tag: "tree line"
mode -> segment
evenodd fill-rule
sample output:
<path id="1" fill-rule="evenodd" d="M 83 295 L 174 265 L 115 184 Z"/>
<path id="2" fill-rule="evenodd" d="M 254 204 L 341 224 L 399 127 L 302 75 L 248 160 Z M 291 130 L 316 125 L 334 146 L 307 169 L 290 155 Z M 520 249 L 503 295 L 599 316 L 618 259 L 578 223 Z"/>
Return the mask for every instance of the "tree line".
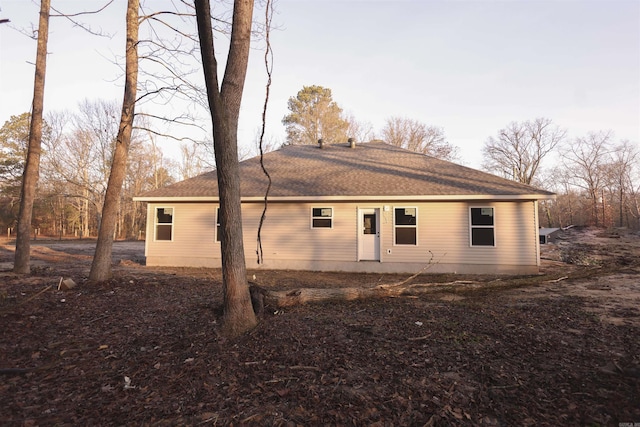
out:
<path id="1" fill-rule="evenodd" d="M 495 174 L 557 193 L 557 200 L 541 202 L 540 224 L 549 227 L 565 227 L 569 225 L 591 225 L 601 227 L 626 227 L 636 230 L 640 229 L 640 157 L 637 144 L 627 140 L 616 141 L 612 131 L 593 131 L 584 136 L 570 138 L 567 131 L 561 128 L 548 118 L 538 118 L 533 120 L 511 123 L 486 140 L 482 148 L 483 168 Z"/>
<path id="2" fill-rule="evenodd" d="M 86 100 L 79 105 L 77 113 L 55 112 L 48 114 L 44 121 L 40 165 L 40 174 L 33 211 L 31 238 L 45 236 L 61 238 L 71 237 L 82 238 L 96 237 L 101 221 L 102 211 L 118 130 L 118 105 L 116 101 Z M 115 235 L 118 239 L 144 238 L 146 219 L 146 205 L 132 200 L 135 195 L 195 176 L 212 168 L 211 154 L 204 149 L 202 144 L 180 142 L 180 159 L 168 158 L 157 144 L 155 135 L 146 131 L 143 126 L 136 126 L 133 131 L 122 190 L 119 197 Z M 0 129 L 0 228 L 5 236 L 15 236 L 21 185 L 27 151 L 31 114 L 26 112 L 9 118 Z M 136 120 L 144 121 L 142 116 Z"/>
<path id="3" fill-rule="evenodd" d="M 540 202 L 540 224 L 551 228 L 575 224 L 640 229 L 640 159 L 636 145 L 628 141 L 615 141 L 612 132 L 596 132 L 570 140 L 567 132 L 545 117 L 528 121 L 513 122 L 486 139 L 482 148 L 482 169 L 497 175 L 557 193 L 557 200 Z M 101 215 L 118 127 L 116 101 L 83 100 L 76 113 L 60 112 L 48 114 L 43 129 L 43 148 L 41 162 L 41 177 L 34 206 L 32 237 L 40 235 L 83 238 L 95 237 L 101 221 Z M 205 149 L 206 143 L 180 142 L 180 159 L 168 158 L 156 143 L 157 136 L 145 130 L 146 125 L 138 123 L 133 132 L 126 175 L 120 196 L 115 235 L 119 239 L 145 238 L 146 206 L 132 200 L 135 195 L 195 176 L 214 167 L 213 151 Z M 289 113 L 283 120 L 287 133 L 286 140 L 269 148 L 274 149 L 287 144 L 316 144 L 318 139 L 343 143 L 351 136 L 363 142 L 377 137 L 372 128 L 344 115 L 342 109 L 333 101 L 331 90 L 320 86 L 305 86 L 296 96 L 289 99 Z M 0 228 L 5 235 L 14 235 L 19 203 L 21 178 L 27 151 L 30 113 L 22 113 L 9 119 L 0 129 Z M 443 128 L 404 117 L 389 117 L 378 135 L 386 143 L 446 160 L 458 161 L 460 149 L 447 141 Z M 144 122 L 144 115 L 136 120 Z"/>

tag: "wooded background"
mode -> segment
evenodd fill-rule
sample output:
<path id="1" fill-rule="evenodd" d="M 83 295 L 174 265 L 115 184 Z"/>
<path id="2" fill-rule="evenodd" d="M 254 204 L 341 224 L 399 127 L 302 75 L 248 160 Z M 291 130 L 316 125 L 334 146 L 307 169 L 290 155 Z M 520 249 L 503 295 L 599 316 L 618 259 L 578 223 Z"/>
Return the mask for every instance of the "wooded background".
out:
<path id="1" fill-rule="evenodd" d="M 543 201 L 540 205 L 540 225 L 547 227 L 564 227 L 568 225 L 592 225 L 604 227 L 626 227 L 636 230 L 640 229 L 640 161 L 637 145 L 628 141 L 615 141 L 611 132 L 603 131 L 572 139 L 546 119 L 538 119 L 530 122 L 510 124 L 487 139 L 482 149 L 483 169 L 503 177 L 520 181 L 557 193 L 556 201 Z M 33 232 L 41 236 L 87 238 L 96 237 L 118 125 L 119 107 L 117 101 L 87 100 L 78 106 L 78 113 L 49 113 L 44 128 L 40 178 L 33 218 Z M 199 174 L 215 168 L 211 142 L 180 142 L 180 158 L 167 157 L 157 145 L 155 134 L 136 128 L 132 139 L 127 174 L 121 196 L 116 239 L 134 239 L 145 238 L 146 205 L 132 200 L 134 196 Z M 16 223 L 29 128 L 29 112 L 14 116 L 0 128 L 0 226 L 5 237 L 9 236 Z M 378 133 L 385 142 L 455 161 L 458 148 L 446 143 L 443 129 L 395 116 L 387 121 L 387 126 Z M 542 155 L 543 149 L 526 130 L 537 123 L 547 123 L 550 135 L 562 136 L 549 152 Z M 541 140 L 552 138 L 543 130 Z M 374 140 L 377 133 L 370 130 L 368 134 Z"/>

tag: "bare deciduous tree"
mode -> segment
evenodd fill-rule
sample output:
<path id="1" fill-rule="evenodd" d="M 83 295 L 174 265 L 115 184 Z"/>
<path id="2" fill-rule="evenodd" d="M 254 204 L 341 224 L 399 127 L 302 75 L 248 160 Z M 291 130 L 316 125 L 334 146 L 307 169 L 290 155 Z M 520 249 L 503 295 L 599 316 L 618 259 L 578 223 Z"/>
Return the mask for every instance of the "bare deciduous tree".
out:
<path id="1" fill-rule="evenodd" d="M 386 122 L 382 132 L 382 138 L 389 144 L 427 155 L 445 160 L 452 161 L 458 159 L 458 149 L 447 142 L 443 129 L 435 126 L 429 126 L 416 120 L 399 117 L 390 117 Z"/>
<path id="2" fill-rule="evenodd" d="M 120 223 L 117 235 L 132 238 L 141 238 L 145 228 L 146 218 L 146 203 L 134 201 L 133 197 L 151 189 L 156 189 L 174 183 L 173 177 L 169 173 L 170 163 L 163 157 L 161 152 L 155 144 L 132 138 L 127 165 L 127 172 L 123 188 L 119 221 Z"/>
<path id="3" fill-rule="evenodd" d="M 136 102 L 136 127 L 163 138 L 183 142 L 201 143 L 199 136 L 206 136 L 206 129 L 201 125 L 207 105 L 205 92 L 200 79 L 198 44 L 197 36 L 194 32 L 195 14 L 192 2 L 184 0 L 169 3 L 171 7 L 167 8 L 167 4 L 154 1 L 143 2 L 140 7 L 141 12 L 140 17 L 141 33 L 138 43 L 139 72 L 138 79 L 138 98 Z"/>
<path id="4" fill-rule="evenodd" d="M 570 173 L 574 185 L 584 190 L 587 194 L 591 206 L 590 206 L 593 222 L 596 226 L 600 225 L 602 219 L 599 214 L 598 207 L 602 189 L 606 179 L 606 167 L 611 149 L 610 145 L 612 136 L 610 132 L 601 132 L 591 132 L 585 137 L 576 138 L 574 142 L 570 144 L 564 156 L 564 164 Z"/>
<path id="5" fill-rule="evenodd" d="M 609 180 L 610 192 L 615 195 L 618 215 L 617 222 L 618 226 L 631 225 L 629 219 L 624 220 L 627 215 L 633 215 L 634 204 L 632 199 L 634 190 L 633 185 L 633 175 L 640 156 L 637 146 L 627 141 L 622 141 L 620 144 L 613 148 L 611 162 L 609 166 Z"/>
<path id="6" fill-rule="evenodd" d="M 263 137 L 262 142 L 262 154 L 268 153 L 274 151 L 278 149 L 283 145 L 282 141 L 272 136 L 270 137 Z M 258 134 L 254 142 L 254 147 L 245 147 L 244 149 L 240 149 L 239 154 L 239 159 L 242 160 L 255 156 L 255 152 L 260 153 L 261 148 L 260 145 L 260 137 Z"/>
<path id="7" fill-rule="evenodd" d="M 211 20 L 211 9 L 209 0 L 195 0 L 198 30 L 208 101 L 212 119 L 220 205 L 222 270 L 223 280 L 224 304 L 223 326 L 226 333 L 232 336 L 237 336 L 255 327 L 257 321 L 252 307 L 247 279 L 243 243 L 242 221 L 238 220 L 241 216 L 239 163 L 238 159 L 237 138 L 239 112 L 247 69 L 251 37 L 251 29 L 254 4 L 253 0 L 234 0 L 231 40 L 224 76 L 220 87 L 219 84 Z"/>
<path id="8" fill-rule="evenodd" d="M 201 144 L 193 144 L 181 143 L 180 148 L 181 158 L 178 166 L 179 170 L 180 178 L 184 180 L 185 179 L 191 178 L 212 169 L 211 164 L 214 162 L 210 162 L 208 158 L 208 154 Z"/>
<path id="9" fill-rule="evenodd" d="M 357 142 L 366 142 L 375 139 L 375 135 L 372 124 L 368 122 L 363 122 L 359 121 L 351 114 L 345 115 L 345 119 L 348 123 L 347 134 L 349 138 L 353 138 Z"/>
<path id="10" fill-rule="evenodd" d="M 544 158 L 566 138 L 566 131 L 553 124 L 552 120 L 544 118 L 539 118 L 532 121 L 510 123 L 507 127 L 499 131 L 497 138 L 489 137 L 483 147 L 484 169 L 525 184 L 532 184 Z"/>
<path id="11" fill-rule="evenodd" d="M 59 120 L 66 120 L 72 123 L 62 137 L 54 138 L 44 160 L 43 170 L 48 180 L 61 181 L 65 190 L 62 194 L 69 198 L 76 198 L 75 202 L 80 209 L 81 237 L 89 236 L 91 223 L 95 223 L 92 229 L 97 230 L 101 221 L 102 210 L 118 129 L 118 108 L 115 102 L 100 100 L 95 101 L 85 100 L 79 104 L 79 113 L 72 116 L 64 114 L 50 114 Z M 95 221 L 89 218 L 90 214 L 95 217 Z"/>

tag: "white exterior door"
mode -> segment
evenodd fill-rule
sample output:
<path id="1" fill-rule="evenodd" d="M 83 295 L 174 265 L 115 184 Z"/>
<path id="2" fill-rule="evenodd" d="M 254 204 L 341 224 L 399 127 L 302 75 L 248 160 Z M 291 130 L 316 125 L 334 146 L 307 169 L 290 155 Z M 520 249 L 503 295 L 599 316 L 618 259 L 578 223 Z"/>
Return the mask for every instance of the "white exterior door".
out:
<path id="1" fill-rule="evenodd" d="M 359 244 L 358 260 L 380 260 L 380 236 L 379 209 L 370 208 L 368 209 L 359 209 L 359 234 L 358 238 Z"/>

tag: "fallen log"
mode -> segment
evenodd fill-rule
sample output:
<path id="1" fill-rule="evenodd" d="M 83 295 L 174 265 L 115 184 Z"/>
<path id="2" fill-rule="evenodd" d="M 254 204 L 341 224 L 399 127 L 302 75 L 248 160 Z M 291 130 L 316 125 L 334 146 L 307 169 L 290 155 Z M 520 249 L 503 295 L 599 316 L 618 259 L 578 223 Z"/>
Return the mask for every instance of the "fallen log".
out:
<path id="1" fill-rule="evenodd" d="M 252 298 L 255 314 L 262 315 L 264 305 L 269 305 L 277 308 L 288 307 L 302 304 L 335 301 L 346 301 L 378 297 L 396 297 L 400 295 L 408 289 L 417 285 L 406 286 L 406 284 L 421 274 L 432 266 L 433 253 L 431 259 L 423 268 L 403 281 L 390 284 L 381 284 L 371 287 L 322 288 L 303 288 L 290 291 L 270 291 L 250 281 L 250 291 Z"/>
<path id="2" fill-rule="evenodd" d="M 259 295 L 262 300 L 260 307 L 269 306 L 275 308 L 281 308 L 304 304 L 337 301 L 348 301 L 371 298 L 385 298 L 414 295 L 420 293 L 432 292 L 437 287 L 466 284 L 467 285 L 477 283 L 470 281 L 457 281 L 442 283 L 424 283 L 408 284 L 407 282 L 416 276 L 403 281 L 389 284 L 380 284 L 369 287 L 320 288 L 302 288 L 291 290 L 279 291 L 269 290 L 254 283 L 250 283 L 251 292 L 253 296 Z M 254 303 L 254 311 L 256 307 Z"/>
<path id="3" fill-rule="evenodd" d="M 356 287 L 340 288 L 302 288 L 291 291 L 272 291 L 266 290 L 264 300 L 265 304 L 279 308 L 311 303 L 335 301 L 346 301 L 376 297 L 398 296 L 401 291 L 399 288 L 391 289 L 377 286 L 372 288 L 360 288 Z"/>
<path id="4" fill-rule="evenodd" d="M 477 283 L 472 281 L 456 281 L 444 283 L 426 283 L 408 284 L 414 279 L 434 265 L 434 257 L 430 250 L 431 256 L 427 264 L 417 272 L 402 281 L 388 284 L 379 284 L 367 287 L 321 288 L 302 288 L 285 291 L 269 290 L 254 282 L 249 281 L 249 287 L 253 309 L 257 316 L 262 317 L 265 305 L 276 309 L 304 304 L 337 301 L 347 301 L 370 298 L 383 298 L 403 296 L 412 296 L 419 293 L 424 293 L 432 291 L 434 287 L 441 287 L 464 284 L 469 285 Z"/>

